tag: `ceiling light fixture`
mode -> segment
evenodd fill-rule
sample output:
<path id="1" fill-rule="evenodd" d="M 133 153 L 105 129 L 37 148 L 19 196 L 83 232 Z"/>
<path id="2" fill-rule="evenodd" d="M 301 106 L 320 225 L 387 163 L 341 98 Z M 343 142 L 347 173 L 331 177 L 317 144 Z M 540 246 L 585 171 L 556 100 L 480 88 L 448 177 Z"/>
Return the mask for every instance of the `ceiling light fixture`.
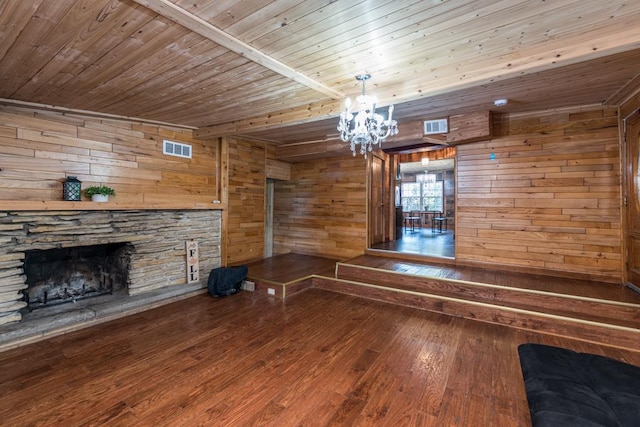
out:
<path id="1" fill-rule="evenodd" d="M 392 115 L 394 108 L 392 104 L 389 108 L 387 119 L 375 112 L 376 106 L 376 97 L 366 95 L 365 88 L 365 83 L 371 76 L 367 73 L 356 76 L 356 80 L 362 81 L 362 94 L 356 98 L 356 110 L 355 117 L 352 111 L 352 107 L 350 98 L 345 99 L 345 110 L 341 113 L 339 123 L 337 129 L 340 133 L 341 140 L 345 142 L 349 141 L 351 150 L 354 157 L 356 154 L 356 146 L 360 144 L 360 152 L 366 159 L 366 153 L 372 151 L 374 145 L 379 145 L 386 140 L 387 136 L 392 136 L 398 133 L 397 121 L 392 119 Z"/>
<path id="2" fill-rule="evenodd" d="M 497 99 L 494 101 L 494 105 L 498 107 L 500 106 L 504 106 L 508 104 L 508 99 Z"/>

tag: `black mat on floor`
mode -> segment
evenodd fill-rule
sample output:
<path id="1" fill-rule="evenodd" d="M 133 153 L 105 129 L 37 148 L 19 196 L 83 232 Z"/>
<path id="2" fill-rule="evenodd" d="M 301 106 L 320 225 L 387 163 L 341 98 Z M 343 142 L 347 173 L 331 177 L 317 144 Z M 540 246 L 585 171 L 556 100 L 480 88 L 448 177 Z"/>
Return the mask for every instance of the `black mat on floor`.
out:
<path id="1" fill-rule="evenodd" d="M 521 344 L 518 349 L 533 427 L 551 426 L 556 427 L 569 426 L 592 427 L 636 427 L 640 426 L 640 367 L 635 366 L 597 355 L 576 352 L 561 348 L 535 344 Z"/>

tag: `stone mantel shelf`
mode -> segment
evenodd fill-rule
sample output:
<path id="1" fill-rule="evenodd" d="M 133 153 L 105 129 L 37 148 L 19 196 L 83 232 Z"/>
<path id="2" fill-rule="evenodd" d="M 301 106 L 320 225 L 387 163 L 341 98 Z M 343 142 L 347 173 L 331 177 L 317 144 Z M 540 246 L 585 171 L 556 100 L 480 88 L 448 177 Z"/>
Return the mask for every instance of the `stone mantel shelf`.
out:
<path id="1" fill-rule="evenodd" d="M 107 202 L 101 203 L 89 201 L 50 201 L 0 200 L 0 211 L 86 211 L 90 210 L 94 211 L 101 210 L 226 210 L 226 204 L 218 203 L 198 203 L 172 202 L 168 203 L 114 202 Z"/>

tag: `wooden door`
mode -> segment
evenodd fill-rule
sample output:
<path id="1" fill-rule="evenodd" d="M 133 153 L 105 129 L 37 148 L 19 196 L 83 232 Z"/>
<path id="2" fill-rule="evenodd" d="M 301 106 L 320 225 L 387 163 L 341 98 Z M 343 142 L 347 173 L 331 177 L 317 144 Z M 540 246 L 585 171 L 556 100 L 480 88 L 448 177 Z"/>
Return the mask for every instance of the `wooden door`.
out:
<path id="1" fill-rule="evenodd" d="M 625 215 L 626 228 L 625 232 L 626 260 L 626 270 L 627 282 L 637 287 L 640 286 L 640 202 L 639 163 L 640 149 L 640 110 L 636 112 L 624 120 L 625 136 L 623 156 L 624 174 L 623 180 Z"/>
<path id="2" fill-rule="evenodd" d="M 369 246 L 384 241 L 385 216 L 384 189 L 384 159 L 380 158 L 376 156 L 372 156 L 371 162 L 370 175 L 369 220 L 369 233 L 370 239 Z"/>

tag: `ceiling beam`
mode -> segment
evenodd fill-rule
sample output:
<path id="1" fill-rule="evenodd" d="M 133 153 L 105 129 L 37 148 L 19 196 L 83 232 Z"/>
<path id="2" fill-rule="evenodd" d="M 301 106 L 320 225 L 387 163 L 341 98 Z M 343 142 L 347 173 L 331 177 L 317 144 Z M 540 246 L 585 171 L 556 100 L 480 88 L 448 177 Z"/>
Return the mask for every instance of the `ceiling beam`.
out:
<path id="1" fill-rule="evenodd" d="M 624 85 L 617 91 L 604 101 L 603 105 L 619 105 L 628 99 L 636 93 L 640 91 L 640 73 L 633 78 Z"/>
<path id="2" fill-rule="evenodd" d="M 303 74 L 289 66 L 269 56 L 248 44 L 230 35 L 195 15 L 166 0 L 133 0 L 139 4 L 150 9 L 162 16 L 185 27 L 218 44 L 256 63 L 298 83 L 325 95 L 335 100 L 343 99 L 345 95 Z"/>

